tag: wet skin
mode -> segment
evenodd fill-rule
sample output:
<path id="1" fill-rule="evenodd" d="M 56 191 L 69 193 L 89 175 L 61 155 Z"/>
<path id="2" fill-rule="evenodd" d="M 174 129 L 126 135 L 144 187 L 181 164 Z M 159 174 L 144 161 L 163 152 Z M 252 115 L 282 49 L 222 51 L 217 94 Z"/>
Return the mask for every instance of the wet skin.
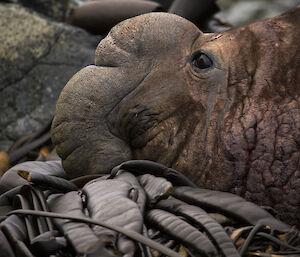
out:
<path id="1" fill-rule="evenodd" d="M 300 6 L 280 16 L 216 34 L 205 34 L 187 20 L 171 14 L 161 13 L 148 14 L 127 20 L 114 27 L 105 39 L 98 45 L 95 56 L 95 65 L 89 66 L 77 73 L 65 87 L 58 101 L 55 117 L 52 127 L 52 138 L 66 170 L 73 177 L 88 174 L 109 172 L 112 167 L 130 159 L 149 159 L 177 169 L 185 174 L 201 187 L 236 193 L 255 203 L 273 207 L 279 214 L 280 218 L 291 224 L 300 224 L 300 54 L 300 35 L 299 31 L 300 19 Z"/>

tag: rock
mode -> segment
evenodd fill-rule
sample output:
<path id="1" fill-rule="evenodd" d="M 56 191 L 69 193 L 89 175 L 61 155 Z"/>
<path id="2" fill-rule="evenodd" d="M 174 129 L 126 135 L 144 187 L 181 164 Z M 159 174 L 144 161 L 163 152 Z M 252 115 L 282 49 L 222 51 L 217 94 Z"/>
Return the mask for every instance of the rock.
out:
<path id="1" fill-rule="evenodd" d="M 6 2 L 19 4 L 35 11 L 57 21 L 65 21 L 71 10 L 73 5 L 76 4 L 71 0 L 58 0 L 60 1 L 54 0 L 1 0 L 5 2 Z"/>
<path id="2" fill-rule="evenodd" d="M 235 26 L 241 25 L 261 19 L 275 16 L 287 10 L 300 4 L 300 0 L 284 0 L 286 1 L 278 0 L 262 0 L 258 1 L 242 0 L 217 0 L 218 5 L 221 7 L 222 11 L 215 16 Z"/>
<path id="3" fill-rule="evenodd" d="M 47 123 L 53 116 L 56 101 L 61 90 L 74 73 L 83 67 L 94 62 L 94 51 L 100 39 L 101 38 L 89 34 L 81 29 L 72 27 L 65 24 L 53 22 L 41 16 L 37 13 L 24 8 L 15 4 L 0 4 L 0 40 L 1 44 L 0 55 L 0 150 L 6 150 L 12 142 L 23 135 L 36 130 Z"/>

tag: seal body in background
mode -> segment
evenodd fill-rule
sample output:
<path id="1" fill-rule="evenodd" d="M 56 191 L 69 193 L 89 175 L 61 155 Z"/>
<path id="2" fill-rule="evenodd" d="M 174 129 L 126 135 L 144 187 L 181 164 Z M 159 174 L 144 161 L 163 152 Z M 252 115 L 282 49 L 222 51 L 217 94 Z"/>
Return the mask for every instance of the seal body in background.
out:
<path id="1" fill-rule="evenodd" d="M 122 21 L 128 18 L 139 15 L 145 13 L 153 12 L 158 11 L 163 11 L 162 6 L 158 3 L 151 1 L 125 0 L 127 1 L 117 0 L 104 0 L 98 1 L 88 2 L 78 6 L 73 9 L 70 15 L 70 22 L 72 25 L 80 27 L 90 32 L 90 33 L 102 35 L 107 33 L 113 26 Z"/>

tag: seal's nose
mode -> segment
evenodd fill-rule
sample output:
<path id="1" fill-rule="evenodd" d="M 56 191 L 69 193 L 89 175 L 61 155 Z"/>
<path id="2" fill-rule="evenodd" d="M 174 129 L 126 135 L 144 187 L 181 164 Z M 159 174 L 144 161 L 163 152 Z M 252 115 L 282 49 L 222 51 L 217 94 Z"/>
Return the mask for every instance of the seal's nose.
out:
<path id="1" fill-rule="evenodd" d="M 123 65 L 124 64 L 128 63 L 130 54 L 125 50 L 118 46 L 115 39 L 114 39 L 112 35 L 109 34 L 108 36 L 101 41 L 97 47 L 95 55 L 95 63 L 97 66 L 110 67 L 118 67 Z"/>
<path id="2" fill-rule="evenodd" d="M 95 55 L 95 64 L 100 66 L 113 67 L 125 66 L 136 61 L 137 51 L 138 53 L 138 48 L 142 48 L 142 42 L 140 42 L 141 35 L 144 29 L 140 24 L 143 19 L 137 17 L 132 19 L 126 20 L 113 27 L 107 36 L 101 41 L 97 47 Z"/>
<path id="3" fill-rule="evenodd" d="M 159 58 L 165 54 L 170 54 L 170 52 L 177 54 L 181 51 L 182 47 L 190 43 L 196 35 L 202 34 L 201 32 L 194 24 L 179 16 L 171 14 L 155 12 L 157 13 L 144 14 L 124 21 L 113 27 L 107 36 L 99 44 L 96 50 L 95 59 L 95 64 L 101 66 L 115 67 L 124 66 L 135 67 L 139 63 L 146 59 L 154 59 Z"/>

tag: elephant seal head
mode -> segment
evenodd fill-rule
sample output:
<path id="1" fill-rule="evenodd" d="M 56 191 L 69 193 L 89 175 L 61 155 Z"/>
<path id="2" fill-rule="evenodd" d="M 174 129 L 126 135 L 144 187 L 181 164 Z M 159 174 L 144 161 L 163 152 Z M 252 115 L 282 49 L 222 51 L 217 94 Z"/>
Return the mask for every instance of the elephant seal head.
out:
<path id="1" fill-rule="evenodd" d="M 149 159 L 177 169 L 187 175 L 199 186 L 236 193 L 261 205 L 273 206 L 278 212 L 281 218 L 295 224 L 299 214 L 300 198 L 300 54 L 300 6 L 280 16 L 215 34 L 204 34 L 190 22 L 176 15 L 161 13 L 146 14 L 124 21 L 113 28 L 106 38 L 101 41 L 96 50 L 95 65 L 84 68 L 71 79 L 60 95 L 52 128 L 52 138 L 65 169 L 72 177 L 84 174 L 109 172 L 112 167 L 126 160 L 133 159 Z"/>
<path id="2" fill-rule="evenodd" d="M 180 70 L 186 63 L 185 57 L 193 43 L 202 33 L 190 22 L 176 15 L 160 13 L 151 13 L 127 20 L 114 27 L 105 39 L 101 41 L 96 50 L 95 59 L 95 65 L 86 67 L 76 74 L 64 88 L 58 100 L 52 130 L 52 139 L 63 162 L 64 167 L 71 176 L 76 176 L 89 173 L 109 172 L 111 168 L 123 161 L 135 158 L 134 148 L 141 148 L 151 136 L 154 140 L 157 135 L 156 128 L 159 123 L 164 123 L 184 106 L 189 104 L 189 94 L 181 77 Z"/>

